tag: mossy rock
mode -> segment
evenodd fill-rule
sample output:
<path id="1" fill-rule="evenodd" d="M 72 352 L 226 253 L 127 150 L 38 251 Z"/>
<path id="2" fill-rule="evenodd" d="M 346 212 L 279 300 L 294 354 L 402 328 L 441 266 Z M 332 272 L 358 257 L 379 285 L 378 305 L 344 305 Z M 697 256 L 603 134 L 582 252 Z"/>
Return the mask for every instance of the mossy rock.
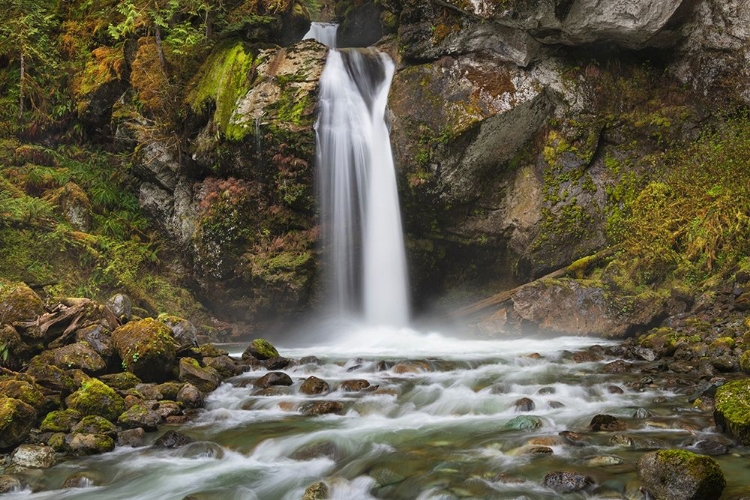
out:
<path id="1" fill-rule="evenodd" d="M 637 468 L 638 477 L 649 492 L 659 499 L 668 500 L 718 500 L 726 484 L 723 473 L 717 461 L 712 458 L 683 450 L 670 449 L 647 453 L 638 461 Z"/>
<path id="2" fill-rule="evenodd" d="M 94 455 L 112 451 L 115 447 L 115 442 L 111 437 L 104 435 L 96 434 L 72 433 L 64 436 L 64 449 L 73 455 L 79 456 Z"/>
<path id="3" fill-rule="evenodd" d="M 67 433 L 81 420 L 82 416 L 80 412 L 70 409 L 62 410 L 50 412 L 44 419 L 40 429 L 42 432 L 63 433 Z"/>
<path id="4" fill-rule="evenodd" d="M 117 420 L 117 423 L 125 429 L 143 428 L 146 432 L 156 431 L 161 420 L 161 416 L 157 413 L 139 404 L 135 404 L 126 411 L 121 414 Z"/>
<path id="5" fill-rule="evenodd" d="M 37 412 L 33 407 L 18 399 L 1 396 L 0 399 L 0 450 L 11 448 L 23 442 L 28 436 L 37 418 Z"/>
<path id="6" fill-rule="evenodd" d="M 47 351 L 39 355 L 35 359 L 45 364 L 57 366 L 62 369 L 79 369 L 88 374 L 95 375 L 102 372 L 106 369 L 106 363 L 98 353 L 86 342 L 79 342 L 69 345 Z"/>
<path id="7" fill-rule="evenodd" d="M 241 358 L 246 359 L 252 357 L 259 360 L 265 360 L 278 357 L 280 356 L 278 351 L 271 343 L 264 339 L 254 339 L 243 354 Z"/>
<path id="8" fill-rule="evenodd" d="M 0 381 L 0 394 L 10 398 L 14 398 L 22 401 L 33 407 L 39 414 L 43 413 L 49 404 L 49 400 L 42 393 L 39 388 L 25 381 L 13 380 Z"/>
<path id="9" fill-rule="evenodd" d="M 197 336 L 197 329 L 192 322 L 178 316 L 162 314 L 164 315 L 159 315 L 158 320 L 168 326 L 172 332 L 173 337 L 180 347 L 181 348 L 198 347 Z"/>
<path id="10" fill-rule="evenodd" d="M 191 384 L 198 388 L 201 392 L 205 393 L 214 391 L 218 386 L 220 382 L 220 377 L 218 373 L 215 369 L 210 367 L 204 368 L 193 358 L 181 358 L 179 365 L 179 378 L 182 382 L 186 382 Z"/>
<path id="11" fill-rule="evenodd" d="M 82 384 L 81 388 L 66 398 L 66 403 L 69 408 L 79 411 L 83 415 L 97 415 L 113 422 L 125 409 L 125 404 L 123 398 L 118 395 L 113 389 L 97 379 L 90 379 Z"/>
<path id="12" fill-rule="evenodd" d="M 157 390 L 161 393 L 164 400 L 168 400 L 173 401 L 177 400 L 177 396 L 184 385 L 184 383 L 178 382 L 165 382 L 157 386 Z"/>
<path id="13" fill-rule="evenodd" d="M 131 322 L 116 329 L 112 335 L 116 350 L 123 362 L 124 367 L 145 382 L 161 382 L 167 379 L 175 363 L 176 351 L 176 345 L 169 327 L 158 321 L 150 318 Z"/>
<path id="14" fill-rule="evenodd" d="M 108 435 L 112 437 L 116 436 L 117 432 L 117 428 L 112 422 L 102 417 L 95 415 L 86 416 L 71 429 L 73 433 Z"/>
<path id="15" fill-rule="evenodd" d="M 28 321 L 34 320 L 45 312 L 44 306 L 40 297 L 29 287 L 25 283 L 19 282 L 0 282 L 0 324 L 5 323 L 10 324 L 15 322 Z"/>
<path id="16" fill-rule="evenodd" d="M 9 325 L 0 325 L 0 346 L 4 346 L 8 356 L 4 358 L 0 357 L 0 365 L 15 370 L 19 370 L 26 360 L 28 361 L 33 351 L 31 347 L 24 343 L 21 337 L 15 329 Z"/>
<path id="17" fill-rule="evenodd" d="M 750 446 L 750 379 L 741 379 L 726 384 L 717 389 L 715 400 L 715 405 L 714 418 L 718 428 L 722 431 L 730 434 L 740 441 L 743 445 Z"/>
<path id="18" fill-rule="evenodd" d="M 746 374 L 750 375 L 750 350 L 746 350 L 743 354 L 740 359 L 740 367 L 742 371 Z"/>
<path id="19" fill-rule="evenodd" d="M 142 382 L 136 375 L 130 372 L 123 372 L 119 373 L 102 375 L 99 379 L 114 389 L 123 391 L 134 388 Z"/>
<path id="20" fill-rule="evenodd" d="M 57 391 L 68 393 L 75 391 L 78 387 L 73 379 L 65 370 L 53 365 L 46 364 L 38 360 L 32 360 L 27 370 L 27 374 L 33 377 L 38 385 Z"/>

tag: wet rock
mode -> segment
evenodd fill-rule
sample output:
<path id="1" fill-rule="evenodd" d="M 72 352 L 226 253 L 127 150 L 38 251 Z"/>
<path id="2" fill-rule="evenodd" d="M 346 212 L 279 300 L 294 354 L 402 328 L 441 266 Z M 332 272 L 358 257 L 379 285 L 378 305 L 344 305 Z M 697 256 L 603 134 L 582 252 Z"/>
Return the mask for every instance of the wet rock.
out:
<path id="1" fill-rule="evenodd" d="M 662 450 L 654 452 L 647 453 L 640 458 L 637 464 L 637 473 L 645 488 L 657 498 L 668 500 L 718 500 L 726 484 L 722 471 L 717 462 L 712 458 L 695 454 L 684 450 Z"/>
<path id="2" fill-rule="evenodd" d="M 293 363 L 290 359 L 282 357 L 275 357 L 264 361 L 263 364 L 268 370 L 278 370 L 283 369 L 288 367 Z"/>
<path id="3" fill-rule="evenodd" d="M 180 317 L 169 315 L 160 315 L 158 319 L 170 328 L 172 336 L 179 346 L 180 349 L 184 349 L 198 346 L 197 333 L 197 329 L 192 322 Z"/>
<path id="4" fill-rule="evenodd" d="M 595 432 L 603 431 L 605 432 L 626 430 L 626 425 L 615 417 L 610 415 L 601 414 L 595 416 L 589 424 L 590 429 Z"/>
<path id="5" fill-rule="evenodd" d="M 242 354 L 242 358 L 245 359 L 251 357 L 260 360 L 267 360 L 272 358 L 276 358 L 280 356 L 277 350 L 271 343 L 264 339 L 254 339 Z"/>
<path id="6" fill-rule="evenodd" d="M 516 413 L 517 412 L 526 412 L 533 411 L 536 407 L 534 401 L 528 398 L 521 398 L 514 403 Z"/>
<path id="7" fill-rule="evenodd" d="M 170 430 L 156 440 L 153 446 L 155 448 L 161 448 L 172 449 L 184 446 L 193 442 L 193 439 L 186 435 L 172 430 Z"/>
<path id="8" fill-rule="evenodd" d="M 197 360 L 190 358 L 181 358 L 179 364 L 179 380 L 191 384 L 197 388 L 202 392 L 206 393 L 214 391 L 218 386 L 220 382 L 220 377 L 218 372 L 213 368 L 209 367 L 205 368 L 201 367 Z"/>
<path id="9" fill-rule="evenodd" d="M 558 409 L 563 408 L 566 406 L 564 404 L 558 401 L 549 401 L 548 404 L 549 407 L 553 409 Z"/>
<path id="10" fill-rule="evenodd" d="M 529 446 L 524 452 L 525 454 L 532 455 L 546 455 L 553 454 L 553 449 L 547 446 Z"/>
<path id="11" fill-rule="evenodd" d="M 366 389 L 370 387 L 369 381 L 362 379 L 353 379 L 351 380 L 346 380 L 341 383 L 340 388 L 342 391 L 349 392 L 357 392 Z"/>
<path id="12" fill-rule="evenodd" d="M 376 482 L 380 487 L 397 484 L 405 480 L 407 478 L 398 471 L 390 467 L 380 466 L 375 466 L 368 473 Z"/>
<path id="13" fill-rule="evenodd" d="M 143 446 L 145 439 L 145 430 L 139 427 L 137 428 L 129 429 L 118 432 L 117 437 L 117 445 L 121 446 L 138 447 Z"/>
<path id="14" fill-rule="evenodd" d="M 396 374 L 418 373 L 423 372 L 429 372 L 433 371 L 431 365 L 427 361 L 421 360 L 406 360 L 408 361 L 403 361 L 396 364 L 390 369 Z"/>
<path id="15" fill-rule="evenodd" d="M 113 439 L 108 436 L 93 434 L 84 434 L 76 433 L 66 435 L 64 439 L 64 448 L 71 454 L 77 456 L 94 455 L 112 451 L 115 447 L 115 443 Z"/>
<path id="16" fill-rule="evenodd" d="M 182 415 L 182 411 L 180 406 L 178 403 L 170 401 L 161 401 L 158 406 L 153 410 L 160 416 L 163 421 L 167 420 L 169 417 L 178 416 Z"/>
<path id="17" fill-rule="evenodd" d="M 147 408 L 141 404 L 135 404 L 126 411 L 121 414 L 117 420 L 118 425 L 125 429 L 142 428 L 147 432 L 156 431 L 162 419 L 160 415 L 155 411 Z"/>
<path id="18" fill-rule="evenodd" d="M 743 444 L 747 446 L 750 445 L 750 379 L 746 378 L 730 382 L 718 388 L 716 392 L 714 418 L 717 426 L 720 430 L 733 436 Z"/>
<path id="19" fill-rule="evenodd" d="M 335 401 L 319 401 L 303 405 L 300 410 L 303 415 L 311 416 L 329 414 L 337 414 L 342 415 L 344 411 L 344 406 L 342 403 Z"/>
<path id="20" fill-rule="evenodd" d="M 115 347 L 127 370 L 133 373 L 145 382 L 162 382 L 167 380 L 175 362 L 177 348 L 170 329 L 162 323 L 150 318 L 131 322 L 118 328 L 111 334 Z"/>
<path id="21" fill-rule="evenodd" d="M 299 364 L 302 365 L 311 364 L 316 365 L 320 365 L 321 363 L 320 359 L 318 357 L 314 356 L 306 356 L 301 358 L 300 357 Z"/>
<path id="22" fill-rule="evenodd" d="M 217 371 L 221 378 L 229 378 L 242 373 L 235 362 L 231 357 L 225 355 L 223 356 L 202 358 L 206 368 L 211 368 Z"/>
<path id="23" fill-rule="evenodd" d="M 203 396 L 199 390 L 191 384 L 187 383 L 182 386 L 177 395 L 177 402 L 181 403 L 185 408 L 189 409 L 202 408 L 205 404 Z"/>
<path id="24" fill-rule="evenodd" d="M 295 451 L 291 456 L 292 459 L 302 461 L 307 461 L 323 457 L 335 460 L 340 457 L 340 453 L 336 445 L 331 442 L 326 442 L 322 443 L 316 443 L 305 446 Z"/>
<path id="25" fill-rule="evenodd" d="M 135 388 L 143 383 L 137 376 L 129 372 L 120 372 L 122 373 L 108 374 L 98 377 L 101 381 L 113 388 L 122 391 Z"/>
<path id="26" fill-rule="evenodd" d="M 584 460 L 585 465 L 589 467 L 604 467 L 618 465 L 625 463 L 623 459 L 619 457 L 610 455 L 604 455 L 600 456 L 587 457 Z"/>
<path id="27" fill-rule="evenodd" d="M 2 494 L 16 491 L 20 491 L 23 487 L 23 483 L 17 478 L 3 473 L 0 477 L 0 494 Z"/>
<path id="28" fill-rule="evenodd" d="M 280 372 L 270 372 L 255 381 L 254 385 L 259 388 L 267 388 L 271 386 L 281 385 L 286 386 L 291 386 L 293 383 L 292 379 L 286 373 Z"/>
<path id="29" fill-rule="evenodd" d="M 657 355 L 655 351 L 651 349 L 643 347 L 635 347 L 631 350 L 635 356 L 640 359 L 648 362 L 652 362 L 657 359 Z"/>
<path id="30" fill-rule="evenodd" d="M 624 390 L 618 386 L 614 385 L 611 385 L 607 387 L 607 393 L 617 395 L 624 394 Z"/>
<path id="31" fill-rule="evenodd" d="M 33 407 L 17 399 L 0 396 L 0 450 L 13 447 L 23 442 L 28 436 L 37 418 L 37 412 Z"/>
<path id="32" fill-rule="evenodd" d="M 648 410 L 644 408 L 639 408 L 634 411 L 632 418 L 637 419 L 645 419 L 649 418 L 653 416 L 653 413 Z"/>
<path id="33" fill-rule="evenodd" d="M 92 472 L 77 472 L 67 478 L 63 483 L 61 487 L 64 489 L 79 488 L 87 488 L 100 485 L 101 482 L 96 474 Z"/>
<path id="34" fill-rule="evenodd" d="M 581 363 L 596 362 L 601 360 L 602 356 L 594 352 L 588 351 L 580 351 L 573 354 L 572 357 L 573 361 L 577 363 Z"/>
<path id="35" fill-rule="evenodd" d="M 704 398 L 714 398 L 719 387 L 723 386 L 727 379 L 721 378 L 700 384 L 694 392 L 689 396 L 688 400 L 692 405 L 696 400 Z"/>
<path id="36" fill-rule="evenodd" d="M 583 446 L 587 444 L 584 438 L 580 434 L 570 431 L 561 431 L 559 434 L 567 443 L 576 446 Z"/>
<path id="37" fill-rule="evenodd" d="M 83 418 L 79 423 L 75 424 L 71 431 L 74 433 L 110 435 L 111 437 L 115 437 L 117 433 L 117 428 L 109 421 L 99 416 L 90 415 Z"/>
<path id="38" fill-rule="evenodd" d="M 536 416 L 523 415 L 514 418 L 506 423 L 503 427 L 504 429 L 515 430 L 532 430 L 540 428 L 544 425 L 542 419 Z"/>
<path id="39" fill-rule="evenodd" d="M 61 432 L 65 433 L 70 432 L 74 425 L 80 421 L 82 417 L 81 413 L 72 409 L 65 409 L 51 412 L 47 414 L 40 427 L 41 432 Z"/>
<path id="40" fill-rule="evenodd" d="M 305 490 L 302 500 L 324 500 L 329 498 L 329 491 L 328 486 L 322 482 L 318 482 L 311 485 Z"/>
<path id="41" fill-rule="evenodd" d="M 607 364 L 602 367 L 602 371 L 605 373 L 615 374 L 624 373 L 629 373 L 632 369 L 632 364 L 626 362 L 622 360 L 618 360 Z"/>
<path id="42" fill-rule="evenodd" d="M 22 444 L 13 451 L 11 455 L 11 464 L 17 466 L 27 468 L 38 468 L 42 469 L 51 467 L 56 463 L 55 450 L 48 446 L 29 444 Z"/>
<path id="43" fill-rule="evenodd" d="M 540 388 L 537 392 L 538 395 L 546 395 L 555 394 L 557 390 L 553 387 L 542 387 L 544 388 Z"/>
<path id="44" fill-rule="evenodd" d="M 69 396 L 65 400 L 68 407 L 79 412 L 83 415 L 97 415 L 103 417 L 108 420 L 113 421 L 125 410 L 125 404 L 123 398 L 118 395 L 113 389 L 97 379 L 90 379 L 82 384 L 80 389 Z"/>
<path id="45" fill-rule="evenodd" d="M 545 475 L 542 484 L 546 487 L 554 490 L 559 493 L 570 493 L 584 490 L 589 488 L 595 484 L 595 481 L 589 477 L 579 473 L 568 471 L 554 471 Z"/>
<path id="46" fill-rule="evenodd" d="M 323 380 L 318 378 L 314 376 L 311 376 L 304 381 L 299 390 L 304 394 L 311 395 L 316 395 L 325 393 L 329 392 L 330 388 L 328 383 Z"/>
<path id="47" fill-rule="evenodd" d="M 127 295 L 121 294 L 116 294 L 107 300 L 106 305 L 115 316 L 121 323 L 125 323 L 131 319 L 132 315 L 132 301 Z"/>
<path id="48" fill-rule="evenodd" d="M 696 442 L 692 447 L 696 453 L 703 455 L 714 456 L 718 456 L 725 455 L 728 451 L 728 447 L 724 444 L 712 439 L 706 439 Z"/>

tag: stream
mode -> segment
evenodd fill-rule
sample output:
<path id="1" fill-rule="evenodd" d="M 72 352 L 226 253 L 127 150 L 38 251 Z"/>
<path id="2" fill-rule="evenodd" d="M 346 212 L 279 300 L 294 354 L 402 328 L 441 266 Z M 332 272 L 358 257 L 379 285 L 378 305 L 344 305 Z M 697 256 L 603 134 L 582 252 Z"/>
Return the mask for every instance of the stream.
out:
<path id="1" fill-rule="evenodd" d="M 588 475 L 597 483 L 585 493 L 569 494 L 567 498 L 642 498 L 634 464 L 646 449 L 688 447 L 706 438 L 730 445 L 727 439 L 715 433 L 711 414 L 692 407 L 686 396 L 655 387 L 642 391 L 644 373 L 606 374 L 601 368 L 613 361 L 616 343 L 577 337 L 507 340 L 464 340 L 406 330 L 369 328 L 356 331 L 335 345 L 298 348 L 278 346 L 283 356 L 306 361 L 284 370 L 294 381 L 293 385 L 258 389 L 251 382 L 265 374 L 265 369 L 251 371 L 223 383 L 188 424 L 173 427 L 196 441 L 176 450 L 122 447 L 101 456 L 70 459 L 44 471 L 26 470 L 24 478 L 32 488 L 4 498 L 65 499 L 230 499 L 299 500 L 309 485 L 324 479 L 333 499 L 458 499 L 555 498 L 560 495 L 542 485 L 542 479 L 549 471 L 572 470 Z M 728 482 L 723 498 L 734 498 L 750 486 L 750 449 L 732 447 L 727 455 L 717 456 Z M 612 414 L 628 425 L 623 432 L 590 432 L 587 427 L 596 414 Z M 303 409 L 314 401 L 336 401 L 344 404 L 342 415 L 304 416 Z M 299 392 L 303 380 L 314 375 L 330 385 L 329 393 L 311 396 Z M 72 474 L 85 472 L 100 486 L 63 490 L 57 489 Z M 356 393 L 342 390 L 343 380 L 366 379 L 371 386 Z M 515 403 L 529 397 L 535 409 L 519 413 Z M 590 361 L 580 353 L 602 353 L 602 360 Z M 164 426 L 148 437 L 150 443 L 171 427 Z M 240 356 L 244 346 L 229 346 L 232 356 Z"/>

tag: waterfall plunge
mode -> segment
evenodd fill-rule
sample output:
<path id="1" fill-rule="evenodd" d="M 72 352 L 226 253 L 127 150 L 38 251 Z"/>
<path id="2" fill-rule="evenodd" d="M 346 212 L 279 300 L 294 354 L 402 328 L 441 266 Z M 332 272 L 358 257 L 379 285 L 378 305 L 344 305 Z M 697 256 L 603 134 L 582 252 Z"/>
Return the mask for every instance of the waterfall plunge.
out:
<path id="1" fill-rule="evenodd" d="M 336 312 L 343 316 L 364 316 L 366 323 L 405 326 L 409 315 L 406 264 L 394 164 L 385 113 L 390 85 L 394 72 L 394 64 L 386 55 L 371 49 L 352 50 L 330 50 L 320 84 L 319 118 L 316 125 L 321 209 L 323 220 L 323 237 L 330 276 L 330 294 Z"/>

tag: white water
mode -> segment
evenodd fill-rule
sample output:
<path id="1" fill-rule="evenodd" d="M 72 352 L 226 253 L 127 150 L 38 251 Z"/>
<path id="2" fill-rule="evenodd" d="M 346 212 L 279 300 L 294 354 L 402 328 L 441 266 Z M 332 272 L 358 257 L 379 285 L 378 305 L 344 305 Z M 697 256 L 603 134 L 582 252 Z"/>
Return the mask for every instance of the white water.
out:
<path id="1" fill-rule="evenodd" d="M 314 39 L 331 48 L 336 48 L 336 38 L 338 25 L 333 23 L 312 22 L 310 29 L 303 39 Z"/>
<path id="2" fill-rule="evenodd" d="M 386 55 L 373 50 L 331 50 L 321 80 L 319 114 L 317 125 L 318 163 L 324 247 L 329 275 L 330 296 L 335 310 L 340 316 L 361 317 L 369 324 L 406 325 L 409 317 L 406 264 L 394 165 L 385 113 L 390 85 L 394 71 L 394 64 Z"/>

